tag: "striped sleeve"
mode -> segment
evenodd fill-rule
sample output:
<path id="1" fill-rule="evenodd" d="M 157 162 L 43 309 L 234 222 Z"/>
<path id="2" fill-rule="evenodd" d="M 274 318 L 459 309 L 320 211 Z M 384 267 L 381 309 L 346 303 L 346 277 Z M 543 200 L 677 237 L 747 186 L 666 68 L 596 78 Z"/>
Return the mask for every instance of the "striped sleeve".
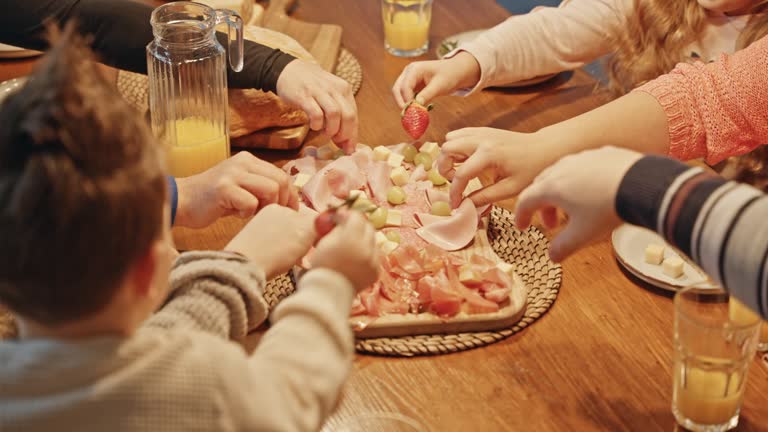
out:
<path id="1" fill-rule="evenodd" d="M 768 225 L 764 222 L 768 212 L 768 196 L 751 186 L 727 181 L 715 175 L 670 159 L 650 155 L 637 162 L 626 174 L 619 188 L 615 204 L 618 215 L 627 222 L 655 230 L 681 251 L 687 255 L 714 279 L 747 305 L 768 319 L 768 283 Z"/>

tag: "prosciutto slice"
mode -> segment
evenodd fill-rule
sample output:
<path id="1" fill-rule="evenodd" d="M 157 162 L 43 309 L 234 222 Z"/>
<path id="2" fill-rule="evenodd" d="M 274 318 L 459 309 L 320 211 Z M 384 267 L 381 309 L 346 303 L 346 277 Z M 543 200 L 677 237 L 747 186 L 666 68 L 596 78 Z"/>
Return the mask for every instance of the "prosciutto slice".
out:
<path id="1" fill-rule="evenodd" d="M 348 194 L 350 190 L 354 190 L 361 189 L 366 183 L 366 178 L 365 173 L 361 172 L 354 160 L 349 156 L 344 156 L 329 164 L 316 173 L 304 187 L 302 191 L 308 202 L 315 211 L 325 211 L 329 206 L 336 205 L 343 201 L 340 199 Z"/>
<path id="2" fill-rule="evenodd" d="M 420 237 L 429 243 L 439 247 L 444 250 L 451 251 L 462 249 L 470 243 L 476 234 L 479 218 L 475 207 L 471 200 L 465 199 L 457 209 L 455 209 L 452 215 L 441 220 L 419 228 L 416 232 Z"/>
<path id="3" fill-rule="evenodd" d="M 287 162 L 283 167 L 283 170 L 287 172 L 290 175 L 294 175 L 300 173 L 310 175 L 314 175 L 317 171 L 317 159 L 312 156 L 307 156 L 298 159 Z"/>
<path id="4" fill-rule="evenodd" d="M 370 190 L 372 198 L 379 204 L 385 203 L 387 193 L 392 184 L 390 179 L 391 167 L 386 162 L 380 161 L 368 163 L 367 178 L 368 186 Z"/>

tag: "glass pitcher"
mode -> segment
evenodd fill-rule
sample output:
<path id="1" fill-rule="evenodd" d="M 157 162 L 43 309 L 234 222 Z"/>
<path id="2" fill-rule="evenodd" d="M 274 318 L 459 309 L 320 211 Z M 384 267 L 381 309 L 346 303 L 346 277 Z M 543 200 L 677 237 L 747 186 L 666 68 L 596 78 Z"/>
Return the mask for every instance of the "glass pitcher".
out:
<path id="1" fill-rule="evenodd" d="M 243 23 L 240 16 L 230 10 L 216 10 L 202 4 L 183 1 L 169 3 L 155 9 L 150 17 L 155 39 L 147 46 L 147 57 L 149 84 L 149 106 L 153 131 L 168 147 L 167 162 L 170 173 L 177 177 L 184 177 L 199 173 L 229 157 L 229 138 L 228 107 L 225 51 L 215 36 L 215 26 L 225 24 L 228 30 L 229 64 L 235 72 L 243 69 Z"/>

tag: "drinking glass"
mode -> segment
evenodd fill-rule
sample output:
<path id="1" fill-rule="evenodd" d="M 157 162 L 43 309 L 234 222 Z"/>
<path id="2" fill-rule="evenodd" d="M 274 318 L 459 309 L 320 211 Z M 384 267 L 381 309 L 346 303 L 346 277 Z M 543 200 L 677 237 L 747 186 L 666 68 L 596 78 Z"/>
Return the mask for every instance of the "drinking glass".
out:
<path id="1" fill-rule="evenodd" d="M 733 302 L 729 302 L 729 294 L 722 288 L 704 288 L 690 287 L 677 292 L 674 301 L 675 313 L 674 336 L 674 382 L 672 410 L 678 424 L 690 430 L 700 432 L 717 432 L 730 430 L 737 426 L 750 363 L 755 355 L 761 321 L 754 315 L 741 315 L 733 321 Z"/>
<path id="2" fill-rule="evenodd" d="M 398 57 L 412 57 L 422 55 L 428 50 L 429 44 L 428 38 L 432 12 L 432 0 L 382 0 L 382 15 L 384 27 L 385 47 L 388 52 Z"/>

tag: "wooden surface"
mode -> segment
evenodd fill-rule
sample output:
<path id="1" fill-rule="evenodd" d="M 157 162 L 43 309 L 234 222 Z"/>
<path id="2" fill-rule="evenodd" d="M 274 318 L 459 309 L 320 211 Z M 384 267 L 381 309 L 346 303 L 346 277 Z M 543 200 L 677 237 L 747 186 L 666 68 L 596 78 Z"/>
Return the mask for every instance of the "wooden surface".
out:
<path id="1" fill-rule="evenodd" d="M 672 304 L 667 294 L 636 285 L 617 267 L 608 242 L 602 241 L 575 255 L 564 263 L 563 287 L 553 308 L 532 326 L 502 342 L 477 350 L 432 358 L 398 359 L 358 356 L 336 412 L 327 423 L 325 431 L 335 431 L 359 415 L 380 412 L 396 412 L 417 420 L 430 431 L 675 431 L 675 423 L 670 410 L 672 382 Z M 303 0 L 295 10 L 296 18 L 344 26 L 343 44 L 361 60 L 366 78 L 358 97 L 361 139 L 368 144 L 388 144 L 406 139 L 389 88 L 408 60 L 391 57 L 384 52 L 379 2 L 375 0 Z M 601 101 L 592 95 L 593 81 L 584 72 L 578 72 L 530 89 L 482 92 L 467 99 L 449 98 L 439 99 L 426 139 L 442 140 L 446 132 L 462 127 L 487 125 L 530 132 L 593 108 Z M 436 0 L 430 39 L 433 44 L 457 32 L 490 26 L 503 20 L 507 13 L 491 0 Z M 768 431 L 768 368 L 756 360 L 751 367 L 739 431 Z M 175 230 L 176 240 L 182 247 L 215 248 L 224 245 L 241 223 L 232 218 L 204 231 Z M 2 80 L 24 74 L 30 69 L 30 61 L 1 61 L 0 76 Z M 295 157 L 296 153 L 258 153 L 275 162 Z M 310 135 L 313 142 L 320 143 L 325 138 Z"/>

